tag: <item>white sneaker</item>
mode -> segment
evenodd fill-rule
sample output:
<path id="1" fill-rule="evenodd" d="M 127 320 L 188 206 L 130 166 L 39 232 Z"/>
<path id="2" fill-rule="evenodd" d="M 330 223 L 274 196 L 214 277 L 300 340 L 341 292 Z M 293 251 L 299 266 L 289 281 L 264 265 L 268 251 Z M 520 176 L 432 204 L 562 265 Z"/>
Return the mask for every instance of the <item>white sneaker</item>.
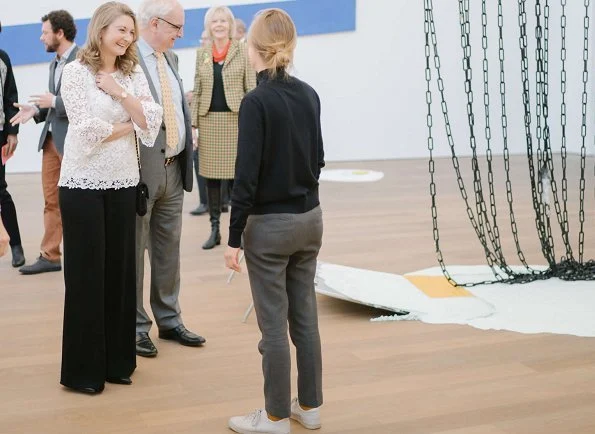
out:
<path id="1" fill-rule="evenodd" d="M 228 424 L 229 428 L 238 433 L 245 434 L 258 433 L 281 434 L 290 434 L 290 422 L 288 417 L 279 421 L 273 421 L 269 419 L 265 410 L 263 409 L 259 409 L 245 416 L 230 417 Z"/>
<path id="2" fill-rule="evenodd" d="M 315 408 L 308 410 L 303 410 L 299 404 L 298 398 L 294 398 L 291 403 L 291 415 L 290 417 L 298 422 L 306 428 L 312 430 L 321 428 L 320 413 L 319 408 Z"/>

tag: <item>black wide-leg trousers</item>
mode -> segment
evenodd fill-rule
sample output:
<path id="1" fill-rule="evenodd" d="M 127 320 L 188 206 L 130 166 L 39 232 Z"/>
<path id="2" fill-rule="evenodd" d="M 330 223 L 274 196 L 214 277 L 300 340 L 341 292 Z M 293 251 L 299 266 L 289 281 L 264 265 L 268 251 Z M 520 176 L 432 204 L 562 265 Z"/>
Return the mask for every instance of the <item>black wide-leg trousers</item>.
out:
<path id="1" fill-rule="evenodd" d="M 74 189 L 60 187 L 59 198 L 63 224 L 65 296 L 61 380 L 62 385 L 77 388 L 89 387 L 100 388 L 108 377 L 130 377 L 136 366 L 135 341 L 136 293 L 135 235 L 135 187 L 104 190 Z"/>

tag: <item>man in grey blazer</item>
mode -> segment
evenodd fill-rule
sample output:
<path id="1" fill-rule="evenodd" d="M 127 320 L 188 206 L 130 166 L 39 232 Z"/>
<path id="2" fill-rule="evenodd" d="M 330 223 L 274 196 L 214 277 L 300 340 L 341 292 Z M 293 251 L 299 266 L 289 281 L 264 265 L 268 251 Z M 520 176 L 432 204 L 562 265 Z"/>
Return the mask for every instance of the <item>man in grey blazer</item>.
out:
<path id="1" fill-rule="evenodd" d="M 153 97 L 170 113 L 169 119 L 166 115 L 154 147 L 140 146 L 141 174 L 149 189 L 148 212 L 144 217 L 137 217 L 137 326 L 136 351 L 139 356 L 152 357 L 157 356 L 157 349 L 148 335 L 152 322 L 143 306 L 144 253 L 148 248 L 151 268 L 150 301 L 153 314 L 159 330 L 158 336 L 162 339 L 174 340 L 186 346 L 201 346 L 206 342 L 204 338 L 187 330 L 182 321 L 178 298 L 180 287 L 180 244 L 184 190 L 191 191 L 193 178 L 192 165 L 192 138 L 190 112 L 178 72 L 177 57 L 171 50 L 176 39 L 182 36 L 184 23 L 184 10 L 176 0 L 144 0 L 139 7 L 137 18 L 140 30 L 140 37 L 137 46 L 141 66 L 148 80 Z"/>
<path id="2" fill-rule="evenodd" d="M 33 95 L 30 99 L 30 104 L 16 104 L 20 112 L 12 119 L 16 123 L 24 123 L 33 117 L 36 123 L 44 123 L 37 150 L 43 151 L 42 166 L 42 183 L 45 203 L 44 210 L 44 234 L 41 244 L 40 255 L 35 263 L 21 267 L 19 271 L 26 275 L 61 270 L 61 257 L 62 225 L 58 197 L 58 184 L 64 147 L 64 141 L 68 127 L 68 120 L 60 91 L 62 69 L 66 64 L 76 59 L 78 48 L 74 42 L 77 30 L 72 15 L 64 10 L 57 10 L 49 13 L 41 18 L 42 32 L 40 39 L 48 52 L 56 52 L 56 57 L 49 65 L 49 91 L 43 94 Z"/>

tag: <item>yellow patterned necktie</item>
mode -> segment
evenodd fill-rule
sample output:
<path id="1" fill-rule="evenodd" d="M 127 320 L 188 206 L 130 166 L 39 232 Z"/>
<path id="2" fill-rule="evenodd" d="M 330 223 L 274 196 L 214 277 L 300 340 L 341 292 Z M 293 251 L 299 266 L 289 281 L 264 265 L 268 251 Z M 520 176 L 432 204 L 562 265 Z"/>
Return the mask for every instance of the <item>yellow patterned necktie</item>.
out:
<path id="1" fill-rule="evenodd" d="M 160 52 L 154 52 L 157 59 L 157 67 L 162 96 L 163 117 L 166 130 L 166 143 L 169 148 L 176 149 L 179 139 L 174 103 L 173 105 L 172 91 L 166 69 L 164 54 Z"/>

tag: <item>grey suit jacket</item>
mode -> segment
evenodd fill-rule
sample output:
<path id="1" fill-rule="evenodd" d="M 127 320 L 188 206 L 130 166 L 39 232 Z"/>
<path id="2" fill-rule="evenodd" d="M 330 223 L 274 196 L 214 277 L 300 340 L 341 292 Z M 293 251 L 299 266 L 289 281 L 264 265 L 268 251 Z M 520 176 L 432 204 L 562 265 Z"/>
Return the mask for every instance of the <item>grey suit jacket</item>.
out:
<path id="1" fill-rule="evenodd" d="M 178 73 L 178 59 L 174 52 L 168 51 L 164 55 L 176 78 L 179 84 L 182 95 L 183 110 L 185 127 L 185 149 L 178 155 L 184 191 L 192 192 L 193 176 L 193 165 L 192 154 L 193 150 L 190 111 L 184 92 L 183 85 Z M 153 147 L 140 146 L 140 153 L 142 170 L 142 179 L 148 186 L 150 195 L 156 191 L 164 173 L 165 152 L 166 144 L 165 123 L 162 123 L 158 136 Z M 160 99 L 142 56 L 139 55 L 140 65 L 144 72 L 148 82 L 153 97 L 157 103 Z"/>
<path id="2" fill-rule="evenodd" d="M 54 83 L 54 75 L 57 62 L 53 61 L 50 63 L 49 86 L 49 91 L 56 96 L 55 108 L 41 109 L 39 113 L 34 117 L 35 123 L 45 122 L 40 138 L 38 147 L 38 151 L 41 151 L 44 145 L 50 125 L 54 144 L 58 152 L 63 156 L 64 150 L 64 142 L 69 124 L 66 112 L 60 92 L 61 80 L 57 83 Z M 65 62 L 68 63 L 75 60 L 79 47 L 76 45 Z"/>

